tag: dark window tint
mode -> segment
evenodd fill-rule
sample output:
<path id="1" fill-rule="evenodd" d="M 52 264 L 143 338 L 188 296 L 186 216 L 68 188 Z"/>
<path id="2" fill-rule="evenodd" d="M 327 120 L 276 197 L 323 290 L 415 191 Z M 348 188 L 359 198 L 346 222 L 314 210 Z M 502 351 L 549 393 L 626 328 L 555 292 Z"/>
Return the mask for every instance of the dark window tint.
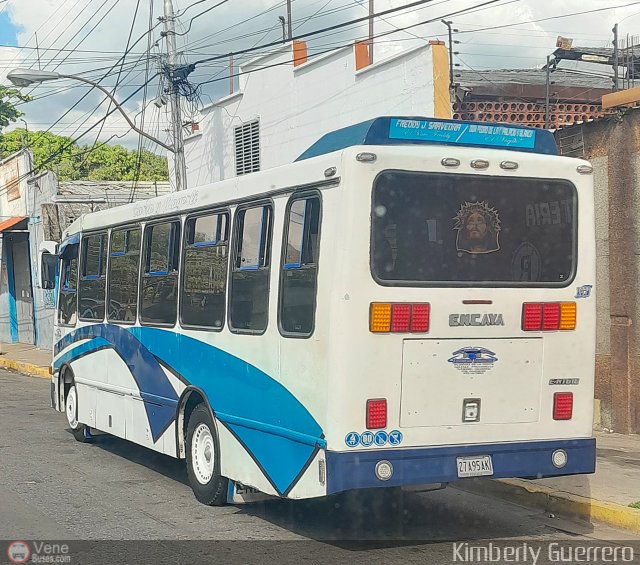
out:
<path id="1" fill-rule="evenodd" d="M 224 326 L 228 249 L 228 214 L 220 213 L 188 219 L 186 223 L 186 229 L 181 298 L 181 320 L 182 324 L 220 329 Z"/>
<path id="2" fill-rule="evenodd" d="M 75 325 L 77 314 L 77 291 L 78 269 L 78 245 L 68 247 L 62 260 L 59 300 L 58 322 L 63 325 Z"/>
<path id="3" fill-rule="evenodd" d="M 266 330 L 268 318 L 269 273 L 270 257 L 272 212 L 270 206 L 259 206 L 240 210 L 236 214 L 236 242 L 231 279 L 230 300 L 230 324 L 234 330 L 258 333 Z"/>
<path id="4" fill-rule="evenodd" d="M 105 270 L 106 262 L 105 252 L 106 234 L 97 234 L 84 237 L 82 241 L 81 266 L 81 275 L 78 290 L 79 295 L 78 302 L 79 316 L 81 320 L 96 321 L 103 321 L 105 313 Z"/>
<path id="5" fill-rule="evenodd" d="M 41 272 L 42 288 L 44 289 L 51 290 L 55 288 L 59 258 L 58 256 L 47 252 L 43 252 L 41 258 Z"/>
<path id="6" fill-rule="evenodd" d="M 111 234 L 108 288 L 108 320 L 113 321 L 134 323 L 136 319 L 137 309 L 140 244 L 140 228 L 127 228 L 118 230 L 113 230 Z"/>
<path id="7" fill-rule="evenodd" d="M 408 285 L 437 284 L 524 286 L 566 286 L 572 278 L 575 266 L 577 197 L 575 187 L 568 182 L 552 180 L 387 171 L 379 176 L 374 186 L 372 259 L 372 272 L 379 280 Z"/>
<path id="8" fill-rule="evenodd" d="M 144 258 L 144 268 L 141 285 L 141 301 L 140 320 L 149 324 L 175 325 L 177 314 L 178 268 L 180 225 L 179 221 L 172 221 L 145 227 Z"/>
<path id="9" fill-rule="evenodd" d="M 280 289 L 280 324 L 282 332 L 308 335 L 312 333 L 314 328 L 317 277 L 320 212 L 320 199 L 316 196 L 295 200 L 290 204 L 286 220 L 286 237 Z"/>

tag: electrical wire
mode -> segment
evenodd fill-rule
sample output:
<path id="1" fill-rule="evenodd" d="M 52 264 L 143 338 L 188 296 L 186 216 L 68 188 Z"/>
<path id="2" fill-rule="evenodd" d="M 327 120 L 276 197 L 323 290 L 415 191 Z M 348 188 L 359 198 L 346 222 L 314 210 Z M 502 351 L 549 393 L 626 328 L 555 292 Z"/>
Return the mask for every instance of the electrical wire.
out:
<path id="1" fill-rule="evenodd" d="M 581 15 L 585 15 L 615 9 L 628 7 L 638 5 L 640 5 L 640 1 L 635 1 L 630 3 L 625 4 L 594 9 L 566 14 L 559 15 L 525 21 L 513 22 L 511 23 L 485 27 L 473 30 L 463 30 L 458 32 L 459 34 L 468 33 L 474 33 L 493 30 L 502 29 L 519 25 L 531 23 L 536 23 Z"/>
<path id="2" fill-rule="evenodd" d="M 195 20 L 216 8 L 229 2 L 229 0 L 222 0 L 210 8 L 209 8 L 199 13 L 191 19 L 186 30 L 186 31 L 179 33 L 175 33 L 176 36 L 182 36 L 186 35 L 190 32 L 192 25 Z"/>

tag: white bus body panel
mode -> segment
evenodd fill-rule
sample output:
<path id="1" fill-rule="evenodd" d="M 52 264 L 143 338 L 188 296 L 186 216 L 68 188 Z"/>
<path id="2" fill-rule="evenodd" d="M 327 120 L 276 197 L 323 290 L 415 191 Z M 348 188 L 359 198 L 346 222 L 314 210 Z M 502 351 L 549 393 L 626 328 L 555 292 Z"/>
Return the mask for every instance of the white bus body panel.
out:
<path id="1" fill-rule="evenodd" d="M 577 287 L 595 284 L 595 245 L 592 177 L 575 172 L 580 160 L 491 149 L 432 146 L 352 147 L 341 152 L 191 190 L 86 216 L 71 226 L 67 234 L 148 220 L 175 212 L 175 217 L 247 196 L 318 182 L 322 204 L 315 327 L 312 337 L 303 339 L 283 338 L 278 328 L 278 299 L 284 215 L 290 191 L 272 194 L 274 212 L 268 330 L 262 335 L 237 335 L 226 326 L 220 331 L 130 326 L 117 330 L 123 339 L 135 338 L 151 356 L 172 367 L 161 369 L 171 387 L 164 390 L 176 402 L 189 383 L 204 388 L 218 424 L 223 476 L 269 495 L 305 498 L 356 488 L 446 482 L 456 477 L 450 462 L 473 447 L 495 453 L 496 476 L 527 476 L 525 468 L 500 467 L 500 450 L 535 444 L 546 458 L 554 441 L 564 448 L 576 439 L 587 441 L 592 435 L 595 335 L 595 295 L 577 301 Z M 572 182 L 577 189 L 579 214 L 577 271 L 574 280 L 564 288 L 484 288 L 383 286 L 373 279 L 370 265 L 372 188 L 377 175 L 384 170 L 448 173 L 440 163 L 445 156 L 461 160 L 457 174 L 562 179 Z M 178 431 L 174 420 L 154 441 L 148 407 L 128 366 L 110 348 L 70 362 L 79 381 L 80 421 L 101 429 L 118 407 L 125 417 L 123 437 L 175 457 Z M 372 334 L 368 328 L 371 302 L 427 302 L 431 304 L 430 329 L 426 334 Z M 522 303 L 572 301 L 578 302 L 576 331 L 523 333 L 521 326 Z M 388 399 L 388 432 L 398 431 L 399 443 L 350 447 L 345 440 L 351 432 L 364 433 L 366 400 L 378 398 Z M 244 398 L 248 403 L 263 402 L 265 410 L 280 402 L 283 421 L 294 412 L 300 415 L 300 429 L 282 429 L 221 409 L 240 405 Z M 463 345 L 487 347 L 498 359 L 490 373 L 468 376 L 447 361 Z M 574 417 L 566 422 L 551 419 L 553 395 L 563 389 L 550 384 L 551 379 L 580 379 L 569 391 L 574 393 Z M 505 326 L 449 327 L 450 313 L 503 314 Z M 411 458 L 422 461 L 386 483 L 372 473 L 376 461 L 390 458 L 400 468 Z M 482 400 L 480 422 L 461 422 L 462 400 L 478 396 Z M 323 184 L 323 172 L 332 166 L 338 169 L 334 186 Z M 487 159 L 491 166 L 485 171 L 472 170 L 467 164 L 473 159 Z M 238 380 L 228 384 L 219 373 L 222 367 L 233 367 Z M 445 470 L 437 476 L 425 462 L 433 454 Z M 364 150 L 378 155 L 374 163 L 357 162 L 356 155 Z M 83 328 L 80 322 L 76 328 L 57 327 L 56 341 Z M 502 160 L 516 161 L 520 168 L 509 172 L 498 167 Z M 464 306 L 462 300 L 491 299 L 492 305 Z M 575 444 L 583 459 L 589 459 L 592 447 Z M 125 395 L 104 396 L 95 392 L 109 387 Z M 58 361 L 72 348 L 64 346 L 55 354 Z M 109 375 L 94 369 L 104 363 Z"/>

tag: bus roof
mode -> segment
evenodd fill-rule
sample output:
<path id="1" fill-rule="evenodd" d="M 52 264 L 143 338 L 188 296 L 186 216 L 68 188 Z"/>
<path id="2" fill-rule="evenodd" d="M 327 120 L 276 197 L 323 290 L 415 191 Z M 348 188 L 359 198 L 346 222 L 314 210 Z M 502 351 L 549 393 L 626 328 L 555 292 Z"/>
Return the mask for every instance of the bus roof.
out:
<path id="1" fill-rule="evenodd" d="M 299 161 L 340 150 L 355 145 L 392 145 L 415 144 L 444 145 L 460 145 L 473 147 L 494 148 L 551 155 L 558 155 L 558 149 L 553 134 L 545 130 L 505 124 L 486 123 L 418 117 L 379 117 L 328 133 L 323 136 L 295 160 Z"/>

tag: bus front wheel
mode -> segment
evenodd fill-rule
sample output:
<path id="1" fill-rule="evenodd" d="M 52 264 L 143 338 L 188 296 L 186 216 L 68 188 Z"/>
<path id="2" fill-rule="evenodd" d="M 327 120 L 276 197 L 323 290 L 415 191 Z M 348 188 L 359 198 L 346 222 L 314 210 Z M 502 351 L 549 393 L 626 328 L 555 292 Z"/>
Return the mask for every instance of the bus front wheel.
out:
<path id="1" fill-rule="evenodd" d="M 193 410 L 188 420 L 186 449 L 187 455 L 187 472 L 190 485 L 197 500 L 204 504 L 212 506 L 220 506 L 226 503 L 228 481 L 220 473 L 220 452 L 219 443 L 212 418 L 208 409 L 204 403 L 200 403 Z"/>
<path id="2" fill-rule="evenodd" d="M 65 405 L 65 411 L 67 418 L 68 424 L 75 439 L 80 442 L 87 442 L 90 437 L 87 426 L 78 421 L 78 398 L 75 383 L 72 382 L 66 394 Z"/>

